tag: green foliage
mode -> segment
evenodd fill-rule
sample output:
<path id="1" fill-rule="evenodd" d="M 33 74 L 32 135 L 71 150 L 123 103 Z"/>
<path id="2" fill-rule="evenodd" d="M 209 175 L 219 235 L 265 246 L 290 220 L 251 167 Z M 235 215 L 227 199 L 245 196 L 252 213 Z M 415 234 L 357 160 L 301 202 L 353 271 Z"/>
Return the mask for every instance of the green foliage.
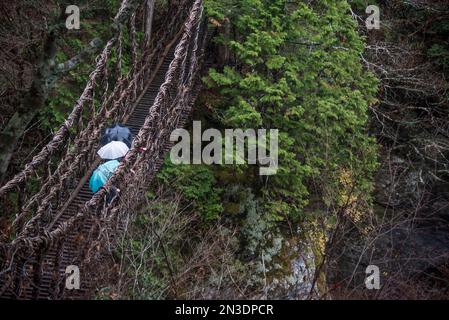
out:
<path id="1" fill-rule="evenodd" d="M 93 38 L 99 38 L 108 33 L 111 21 L 110 18 L 114 16 L 120 5 L 120 0 L 108 0 L 89 3 L 85 10 L 81 10 L 81 27 L 79 31 L 75 32 L 68 32 L 58 40 L 58 51 L 56 55 L 56 63 L 62 63 L 75 56 L 81 52 Z M 89 59 L 85 60 L 58 80 L 52 93 L 47 100 L 46 106 L 40 114 L 39 118 L 40 122 L 40 127 L 45 130 L 52 131 L 58 128 L 73 108 L 86 84 L 94 62 L 95 54 Z M 124 74 L 129 71 L 130 62 L 129 37 L 126 29 L 125 31 L 123 56 L 124 58 L 122 73 Z"/>
<path id="2" fill-rule="evenodd" d="M 205 221 L 212 221 L 218 219 L 220 214 L 223 210 L 220 200 L 221 189 L 215 186 L 216 182 L 213 172 L 209 166 L 203 165 L 173 165 L 170 161 L 166 161 L 164 168 L 157 175 L 158 181 L 174 187 L 174 191 L 181 192 L 187 202 L 192 202 L 196 209 L 198 209 L 201 215 Z"/>
<path id="3" fill-rule="evenodd" d="M 209 87 L 217 90 L 221 97 L 215 107 L 222 113 L 226 126 L 249 128 L 259 127 L 279 129 L 279 170 L 277 174 L 269 178 L 261 188 L 265 207 L 276 219 L 300 217 L 304 206 L 308 204 L 311 193 L 316 194 L 330 205 L 336 199 L 329 199 L 326 190 L 339 190 L 339 175 L 345 170 L 350 170 L 357 178 L 357 190 L 369 191 L 372 171 L 376 164 L 376 153 L 374 141 L 366 134 L 367 110 L 369 105 L 375 102 L 374 98 L 377 91 L 377 81 L 371 73 L 365 71 L 359 59 L 365 45 L 357 32 L 357 25 L 349 13 L 348 2 L 323 0 L 307 3 L 303 1 L 261 0 L 224 1 L 208 0 L 206 5 L 208 14 L 216 19 L 228 18 L 237 36 L 233 39 L 218 38 L 218 42 L 228 45 L 236 57 L 236 61 L 221 71 L 212 70 L 204 80 Z"/>
<path id="4" fill-rule="evenodd" d="M 352 6 L 350 7 L 354 8 L 359 11 L 363 14 L 365 13 L 365 9 L 370 5 L 379 5 L 377 0 L 348 0 L 348 3 Z"/>

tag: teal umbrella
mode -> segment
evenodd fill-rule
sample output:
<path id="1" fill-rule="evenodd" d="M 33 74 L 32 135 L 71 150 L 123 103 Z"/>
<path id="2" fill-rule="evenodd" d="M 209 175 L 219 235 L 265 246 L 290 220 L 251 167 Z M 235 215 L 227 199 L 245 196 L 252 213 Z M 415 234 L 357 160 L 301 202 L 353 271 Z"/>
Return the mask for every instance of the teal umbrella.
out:
<path id="1" fill-rule="evenodd" d="M 112 175 L 120 163 L 120 162 L 116 160 L 112 160 L 104 163 L 97 168 L 93 173 L 90 179 L 89 184 L 89 188 L 95 193 L 105 184 Z"/>

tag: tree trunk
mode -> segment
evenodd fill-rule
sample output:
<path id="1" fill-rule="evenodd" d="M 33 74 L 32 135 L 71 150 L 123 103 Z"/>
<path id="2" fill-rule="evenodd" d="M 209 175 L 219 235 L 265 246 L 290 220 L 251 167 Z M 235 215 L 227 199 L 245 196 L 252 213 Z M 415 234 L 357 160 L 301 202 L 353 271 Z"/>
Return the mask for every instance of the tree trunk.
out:
<path id="1" fill-rule="evenodd" d="M 37 53 L 38 58 L 36 66 L 33 73 L 33 78 L 30 89 L 23 96 L 15 113 L 0 133 L 0 182 L 4 179 L 11 158 L 19 139 L 23 134 L 25 130 L 37 114 L 39 110 L 43 108 L 47 94 L 46 81 L 50 76 L 56 53 L 56 44 L 54 31 L 47 34 L 41 54 Z"/>
<path id="2" fill-rule="evenodd" d="M 154 10 L 155 0 L 147 0 L 145 6 L 145 32 L 144 39 L 145 39 L 144 43 L 147 44 L 150 42 L 152 29 L 153 17 Z"/>
<path id="3" fill-rule="evenodd" d="M 229 63 L 230 57 L 230 51 L 228 45 L 224 44 L 220 44 L 218 47 L 218 58 L 217 58 L 219 65 L 226 65 Z M 231 24 L 228 18 L 225 18 L 223 22 L 219 28 L 219 32 L 222 34 L 226 44 L 227 43 L 228 43 L 231 38 Z"/>

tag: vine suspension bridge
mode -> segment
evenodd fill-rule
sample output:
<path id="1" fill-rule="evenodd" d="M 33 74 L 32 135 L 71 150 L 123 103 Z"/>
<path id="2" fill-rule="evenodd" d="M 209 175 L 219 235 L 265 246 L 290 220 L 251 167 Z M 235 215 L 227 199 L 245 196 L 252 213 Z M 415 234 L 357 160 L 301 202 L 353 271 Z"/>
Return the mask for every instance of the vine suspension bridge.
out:
<path id="1" fill-rule="evenodd" d="M 124 228 L 124 223 L 143 197 L 171 145 L 169 137 L 172 131 L 183 126 L 188 119 L 200 87 L 200 77 L 204 64 L 204 54 L 209 35 L 203 12 L 202 0 L 181 0 L 172 6 L 162 28 L 147 42 L 138 40 L 136 18 L 143 10 L 144 0 L 124 0 L 113 22 L 120 26 L 106 44 L 96 60 L 95 68 L 91 74 L 82 94 L 66 120 L 52 138 L 19 173 L 0 188 L 0 197 L 5 197 L 14 192 L 19 193 L 20 211 L 15 217 L 7 234 L 2 234 L 0 240 L 0 298 L 38 299 L 68 299 L 87 298 L 92 295 L 97 271 L 95 267 L 114 245 Z M 99 161 L 96 154 L 102 130 L 112 123 L 124 123 L 131 128 L 135 136 L 133 148 L 129 151 L 112 177 L 97 193 L 93 194 L 88 189 L 87 180 Z M 66 268 L 69 264 L 79 266 L 81 275 L 81 290 L 69 290 L 65 288 Z M 123 72 L 125 36 L 128 36 L 131 55 L 131 67 L 128 73 Z M 105 200 L 113 185 L 121 191 L 110 204 Z"/>

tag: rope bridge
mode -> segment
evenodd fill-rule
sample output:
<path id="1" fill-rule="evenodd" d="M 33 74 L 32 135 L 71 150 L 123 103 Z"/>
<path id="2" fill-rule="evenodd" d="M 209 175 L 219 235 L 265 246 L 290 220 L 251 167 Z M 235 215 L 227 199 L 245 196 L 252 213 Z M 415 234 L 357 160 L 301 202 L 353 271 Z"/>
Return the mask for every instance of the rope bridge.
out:
<path id="1" fill-rule="evenodd" d="M 23 169 L 0 189 L 0 197 L 6 197 L 15 191 L 20 197 L 19 211 L 14 218 L 9 229 L 1 235 L 0 252 L 0 296 L 8 298 L 29 298 L 40 299 L 77 298 L 88 297 L 92 292 L 94 281 L 85 279 L 95 278 L 95 264 L 101 261 L 105 248 L 114 247 L 114 241 L 123 228 L 124 217 L 128 215 L 143 198 L 155 174 L 162 165 L 165 154 L 171 146 L 169 139 L 171 132 L 185 124 L 199 90 L 199 74 L 203 62 L 204 48 L 207 41 L 206 23 L 203 14 L 202 0 L 181 0 L 173 4 L 161 28 L 151 42 L 138 41 L 136 20 L 144 5 L 142 0 L 124 0 L 113 22 L 119 26 L 97 58 L 95 69 L 91 74 L 84 90 L 69 116 L 50 141 Z M 126 123 L 135 135 L 133 146 L 108 182 L 94 195 L 88 190 L 86 181 L 99 161 L 96 154 L 102 130 L 112 123 Z M 68 265 L 77 265 L 81 271 L 82 290 L 66 290 L 65 285 L 65 270 Z M 113 185 L 120 190 L 119 196 L 109 203 L 105 200 Z M 126 71 L 124 49 L 131 53 L 130 71 Z"/>

